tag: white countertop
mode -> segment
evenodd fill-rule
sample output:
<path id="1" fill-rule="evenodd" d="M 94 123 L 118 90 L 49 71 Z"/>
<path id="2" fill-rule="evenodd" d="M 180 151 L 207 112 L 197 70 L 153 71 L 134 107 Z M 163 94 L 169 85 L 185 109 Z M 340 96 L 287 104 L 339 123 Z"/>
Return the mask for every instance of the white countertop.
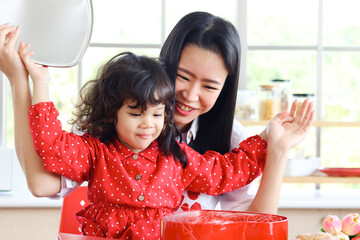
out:
<path id="1" fill-rule="evenodd" d="M 288 192 L 282 192 L 279 205 L 279 209 L 360 209 L 360 192 L 355 193 L 354 191 L 332 192 L 318 190 L 308 191 L 299 191 L 290 193 Z M 47 198 L 37 198 L 31 195 L 32 194 L 26 189 L 22 191 L 0 192 L 0 208 L 46 208 L 61 207 L 62 203 L 62 200 L 55 200 Z"/>
<path id="2" fill-rule="evenodd" d="M 31 193 L 27 191 L 15 191 L 11 192 L 0 192 L 0 208 L 52 208 L 57 207 L 55 208 L 60 208 L 62 204 L 62 199 L 58 200 L 55 200 L 47 198 L 37 198 L 31 195 Z"/>
<path id="3" fill-rule="evenodd" d="M 290 192 L 282 192 L 279 204 L 279 208 L 288 209 L 325 209 L 360 209 L 360 191 L 348 190 L 335 191 L 323 190 L 313 190 Z"/>

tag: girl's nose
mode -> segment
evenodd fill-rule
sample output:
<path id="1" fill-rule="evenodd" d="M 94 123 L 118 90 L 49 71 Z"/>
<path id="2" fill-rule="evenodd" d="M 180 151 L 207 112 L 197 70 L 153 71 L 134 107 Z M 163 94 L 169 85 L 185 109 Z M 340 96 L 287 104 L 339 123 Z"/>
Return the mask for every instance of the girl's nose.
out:
<path id="1" fill-rule="evenodd" d="M 141 124 L 140 125 L 141 128 L 150 128 L 154 126 L 154 124 L 153 119 L 152 119 L 149 117 L 144 117 L 142 120 Z"/>

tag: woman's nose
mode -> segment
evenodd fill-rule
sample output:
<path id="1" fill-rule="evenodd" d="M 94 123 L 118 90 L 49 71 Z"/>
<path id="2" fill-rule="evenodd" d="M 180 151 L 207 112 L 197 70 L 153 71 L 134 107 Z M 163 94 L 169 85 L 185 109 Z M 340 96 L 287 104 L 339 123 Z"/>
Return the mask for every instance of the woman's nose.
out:
<path id="1" fill-rule="evenodd" d="M 194 102 L 199 100 L 199 87 L 195 85 L 190 85 L 185 89 L 183 91 L 183 96 L 186 100 L 190 102 Z"/>

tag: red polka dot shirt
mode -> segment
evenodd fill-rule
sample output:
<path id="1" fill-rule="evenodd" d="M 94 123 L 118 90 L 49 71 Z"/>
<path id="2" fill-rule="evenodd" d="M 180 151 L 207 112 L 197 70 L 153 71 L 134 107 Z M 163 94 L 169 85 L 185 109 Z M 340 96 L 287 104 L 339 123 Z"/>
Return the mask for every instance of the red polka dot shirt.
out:
<path id="1" fill-rule="evenodd" d="M 179 144 L 188 157 L 188 166 L 184 169 L 180 163 L 171 156 L 166 157 L 158 148 L 156 140 L 146 149 L 139 153 L 134 153 L 115 138 L 111 143 L 105 144 L 87 134 L 80 136 L 62 130 L 61 122 L 57 118 L 59 114 L 52 102 L 43 102 L 30 107 L 29 117 L 32 136 L 36 151 L 41 158 L 44 166 L 48 171 L 65 176 L 76 181 L 88 181 L 88 198 L 91 204 L 77 214 L 83 233 L 87 235 L 125 239 L 160 239 L 160 218 L 166 214 L 173 212 L 178 208 L 182 200 L 182 194 L 185 189 L 212 195 L 217 195 L 228 192 L 246 185 L 259 176 L 262 172 L 266 155 L 266 142 L 259 136 L 251 137 L 240 143 L 239 147 L 224 155 L 212 151 L 208 151 L 202 155 L 193 150 L 185 144 Z"/>

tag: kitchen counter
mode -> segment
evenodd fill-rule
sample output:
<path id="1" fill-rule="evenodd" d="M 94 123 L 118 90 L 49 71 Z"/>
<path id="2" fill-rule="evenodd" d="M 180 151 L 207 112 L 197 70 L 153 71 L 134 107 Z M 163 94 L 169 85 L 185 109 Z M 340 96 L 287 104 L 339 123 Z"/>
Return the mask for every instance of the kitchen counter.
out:
<path id="1" fill-rule="evenodd" d="M 10 193 L 0 192 L 0 223 L 3 227 L 0 233 L 0 239 L 13 239 L 24 240 L 31 236 L 35 239 L 43 240 L 48 239 L 55 239 L 58 229 L 60 218 L 62 200 L 54 200 L 46 198 L 34 198 L 28 190 L 21 191 L 17 190 Z M 289 192 L 282 192 L 278 214 L 289 218 L 289 239 L 293 239 L 296 236 L 302 233 L 314 233 L 319 231 L 323 217 L 329 214 L 334 214 L 339 216 L 343 216 L 350 212 L 359 212 L 360 206 L 360 194 L 353 191 L 340 193 L 338 192 L 329 192 L 317 190 L 311 192 L 303 193 L 299 191 Z M 15 231 L 18 236 L 13 236 Z M 19 227 L 22 231 L 18 231 Z"/>

